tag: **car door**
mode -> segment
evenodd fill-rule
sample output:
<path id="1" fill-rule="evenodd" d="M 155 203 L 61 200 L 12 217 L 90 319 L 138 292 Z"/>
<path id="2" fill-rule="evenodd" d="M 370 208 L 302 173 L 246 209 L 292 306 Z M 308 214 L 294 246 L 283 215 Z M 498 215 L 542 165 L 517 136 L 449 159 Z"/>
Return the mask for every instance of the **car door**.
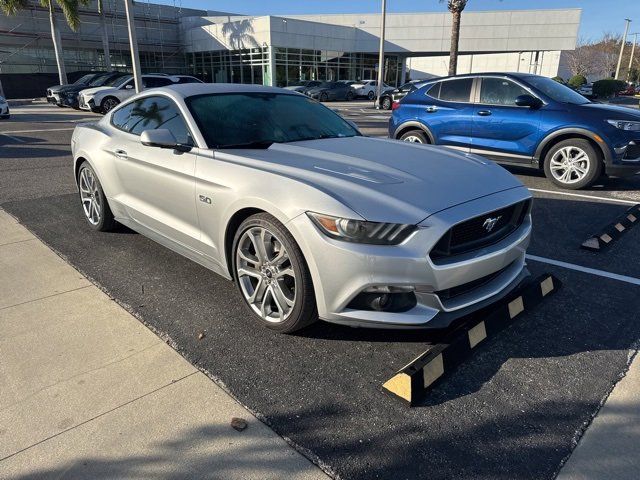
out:
<path id="1" fill-rule="evenodd" d="M 143 131 L 162 128 L 171 131 L 180 144 L 194 145 L 191 134 L 181 110 L 173 100 L 165 96 L 151 95 L 132 102 L 130 116 L 125 128 L 112 138 L 111 147 L 121 189 L 119 200 L 125 207 L 129 216 L 138 224 L 178 244 L 198 250 L 200 236 L 195 201 L 195 180 L 194 176 L 196 157 L 195 153 L 164 149 L 143 145 L 140 141 L 140 135 Z"/>
<path id="2" fill-rule="evenodd" d="M 536 108 L 516 106 L 515 102 L 517 97 L 521 95 L 533 95 L 530 91 L 513 80 L 503 77 L 484 76 L 478 79 L 480 83 L 474 112 L 473 133 L 473 152 L 482 154 L 495 160 L 522 163 L 530 163 L 538 141 L 540 124 L 540 109 Z"/>
<path id="3" fill-rule="evenodd" d="M 471 100 L 475 79 L 471 76 L 440 81 L 427 90 L 421 106 L 420 118 L 429 129 L 434 137 L 436 144 L 452 147 L 460 150 L 467 151 L 472 147 L 472 136 L 474 105 Z"/>

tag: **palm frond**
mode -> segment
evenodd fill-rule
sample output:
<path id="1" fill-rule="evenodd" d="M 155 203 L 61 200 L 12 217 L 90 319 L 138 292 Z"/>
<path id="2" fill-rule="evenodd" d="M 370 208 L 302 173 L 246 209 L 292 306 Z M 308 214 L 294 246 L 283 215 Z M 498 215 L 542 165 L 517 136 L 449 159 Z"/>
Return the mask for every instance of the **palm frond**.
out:
<path id="1" fill-rule="evenodd" d="M 56 0 L 56 3 L 60 6 L 62 10 L 68 25 L 74 31 L 76 31 L 80 24 L 79 5 L 79 0 Z"/>
<path id="2" fill-rule="evenodd" d="M 13 15 L 17 14 L 20 10 L 28 8 L 29 4 L 29 0 L 0 0 L 0 9 L 7 15 Z"/>

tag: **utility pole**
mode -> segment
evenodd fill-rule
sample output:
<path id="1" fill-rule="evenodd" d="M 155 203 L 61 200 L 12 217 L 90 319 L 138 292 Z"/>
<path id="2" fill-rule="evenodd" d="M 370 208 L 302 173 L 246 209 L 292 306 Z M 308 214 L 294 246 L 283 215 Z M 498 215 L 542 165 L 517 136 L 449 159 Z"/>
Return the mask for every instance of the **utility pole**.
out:
<path id="1" fill-rule="evenodd" d="M 382 8 L 380 30 L 380 43 L 379 50 L 378 73 L 377 86 L 376 91 L 377 93 L 375 101 L 377 110 L 380 108 L 379 100 L 382 92 L 382 88 L 384 77 L 384 50 L 385 34 L 386 12 L 386 0 L 382 0 Z"/>
<path id="2" fill-rule="evenodd" d="M 629 62 L 627 78 L 627 81 L 630 81 L 631 70 L 632 68 L 635 49 L 637 41 L 637 36 L 639 32 L 638 32 L 630 34 L 634 36 L 634 40 L 632 44 L 632 48 Z"/>
<path id="3" fill-rule="evenodd" d="M 128 27 L 130 46 L 133 71 L 135 86 L 138 93 L 143 90 L 139 57 L 137 40 L 135 26 L 132 0 L 125 0 L 126 14 Z"/>
<path id="4" fill-rule="evenodd" d="M 629 27 L 631 20 L 627 18 L 625 21 L 626 22 L 625 27 L 624 34 L 622 40 L 620 52 L 618 61 L 615 75 L 615 79 L 618 79 L 620 71 L 622 60 L 624 49 L 626 43 L 626 39 Z"/>

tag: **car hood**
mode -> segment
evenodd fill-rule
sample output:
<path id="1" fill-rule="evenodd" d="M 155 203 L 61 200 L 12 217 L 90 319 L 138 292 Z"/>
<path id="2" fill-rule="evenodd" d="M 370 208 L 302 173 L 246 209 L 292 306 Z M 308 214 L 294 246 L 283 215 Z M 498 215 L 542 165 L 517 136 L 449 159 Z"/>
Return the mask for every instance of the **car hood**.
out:
<path id="1" fill-rule="evenodd" d="M 374 221 L 416 224 L 435 213 L 451 207 L 502 191 L 523 186 L 516 178 L 501 167 L 479 156 L 461 153 L 441 147 L 419 145 L 387 139 L 360 137 L 315 140 L 273 145 L 265 150 L 225 150 L 232 160 L 245 162 L 255 168 L 259 168 L 292 178 L 312 186 L 330 195 L 367 220 Z"/>
<path id="2" fill-rule="evenodd" d="M 111 90 L 116 91 L 117 89 L 113 87 L 105 86 L 101 86 L 103 87 L 96 87 L 84 89 L 82 91 L 83 94 L 88 95 L 94 95 L 99 92 L 103 92 Z"/>
<path id="3" fill-rule="evenodd" d="M 595 103 L 589 103 L 577 106 L 581 109 L 587 109 L 593 112 L 599 112 L 605 115 L 615 115 L 617 120 L 640 120 L 640 111 L 631 108 L 609 104 Z"/>
<path id="4" fill-rule="evenodd" d="M 288 87 L 284 87 L 284 89 L 294 91 L 301 91 L 307 88 L 308 87 L 302 86 L 286 86 Z"/>

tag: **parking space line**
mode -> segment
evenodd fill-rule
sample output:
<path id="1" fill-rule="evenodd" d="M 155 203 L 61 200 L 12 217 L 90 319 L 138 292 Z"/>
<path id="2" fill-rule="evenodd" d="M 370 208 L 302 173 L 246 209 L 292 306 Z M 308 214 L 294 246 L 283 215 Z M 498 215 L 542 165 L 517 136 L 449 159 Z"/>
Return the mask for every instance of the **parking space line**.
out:
<path id="1" fill-rule="evenodd" d="M 36 133 L 52 131 L 66 131 L 73 130 L 76 128 L 74 127 L 66 127 L 64 128 L 44 129 L 22 130 L 0 132 L 0 135 L 3 135 L 9 137 L 11 136 L 7 134 L 13 134 L 32 133 Z"/>
<path id="2" fill-rule="evenodd" d="M 8 135 L 4 133 L 0 133 L 0 135 L 1 135 L 14 141 L 21 143 L 25 143 L 25 141 L 19 138 L 9 135 Z"/>
<path id="3" fill-rule="evenodd" d="M 583 198 L 600 200 L 604 202 L 619 203 L 635 205 L 639 202 L 637 201 L 620 199 L 604 197 L 593 195 L 580 194 L 567 192 L 563 192 L 551 190 L 547 190 L 534 188 L 528 188 L 530 191 L 535 192 L 546 193 L 550 194 L 567 196 Z"/>
<path id="4" fill-rule="evenodd" d="M 615 280 L 631 284 L 640 286 L 640 279 L 638 278 L 613 273 L 601 270 L 561 261 L 529 254 L 525 257 L 529 260 L 556 266 L 568 269 Z"/>

